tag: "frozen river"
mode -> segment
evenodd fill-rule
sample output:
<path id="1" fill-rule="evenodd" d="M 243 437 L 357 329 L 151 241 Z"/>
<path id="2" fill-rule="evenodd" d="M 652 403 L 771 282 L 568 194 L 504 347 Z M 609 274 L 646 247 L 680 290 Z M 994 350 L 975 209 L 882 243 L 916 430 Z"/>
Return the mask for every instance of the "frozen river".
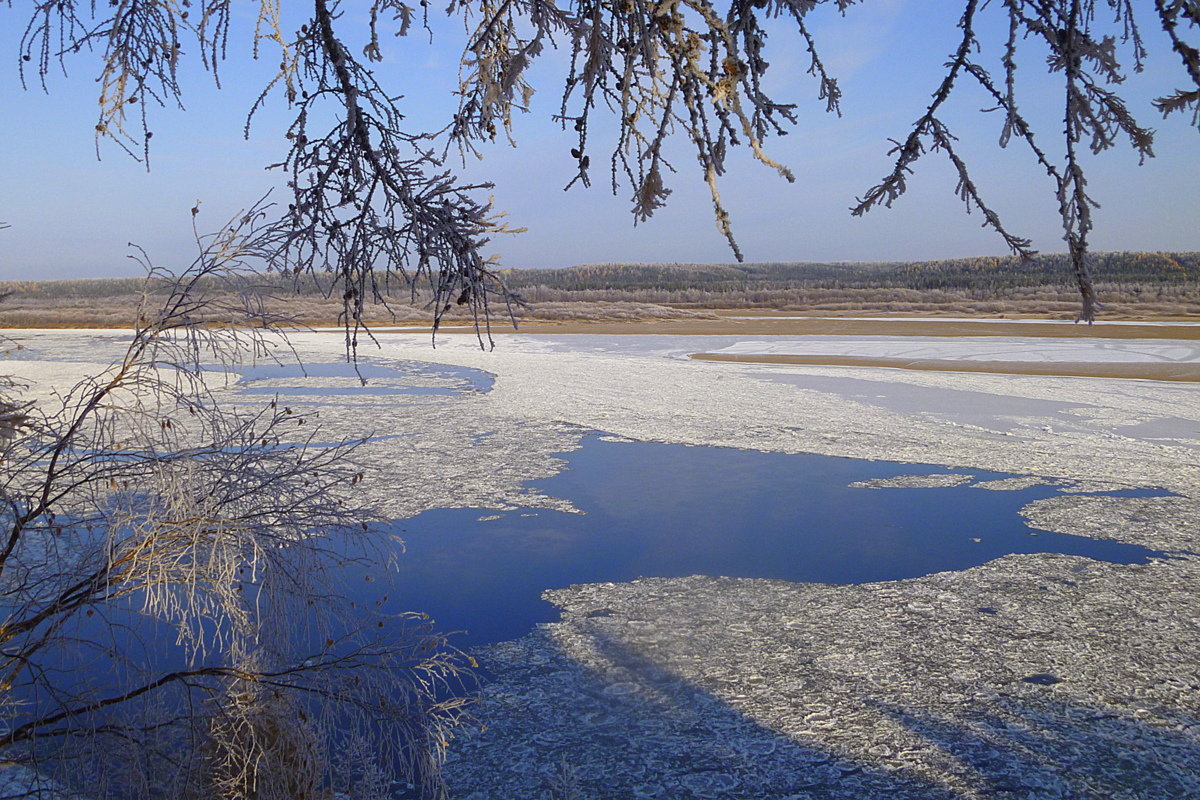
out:
<path id="1" fill-rule="evenodd" d="M 447 773 L 452 798 L 543 797 L 548 776 L 566 764 L 581 796 L 700 798 L 1145 798 L 1200 796 L 1200 563 L 1194 555 L 1160 558 L 1156 553 L 1193 551 L 1200 524 L 1200 383 L 842 367 L 698 362 L 687 355 L 726 348 L 817 346 L 806 337 L 498 335 L 496 351 L 482 352 L 470 337 L 441 336 L 435 351 L 422 334 L 382 333 L 379 348 L 362 352 L 383 374 L 363 391 L 339 375 L 267 376 L 223 389 L 235 403 L 263 403 L 273 387 L 320 405 L 325 438 L 375 436 L 361 451 L 369 500 L 413 534 L 413 556 L 466 530 L 496 585 L 520 582 L 518 564 L 486 559 L 489 548 L 554 556 L 556 543 L 582 541 L 534 632 L 479 653 L 495 680 L 483 691 L 475 727 L 452 742 Z M 29 333 L 27 357 L 2 365 L 47 391 L 106 361 L 115 341 L 110 334 Z M 1120 347 L 1039 337 L 983 344 L 1033 358 L 1194 358 L 1188 344 L 1122 340 Z M 988 357 L 978 341 L 826 336 L 822 346 L 858 353 L 867 347 L 938 348 L 937 359 Z M 833 582 L 801 569 L 819 557 L 780 547 L 817 528 L 834 545 L 873 556 L 839 558 L 853 573 Z M 702 560 L 714 544 L 753 541 L 756 526 L 763 540 L 736 558 L 774 557 L 726 578 Z M 328 364 L 342 355 L 340 335 L 313 333 L 292 340 L 305 362 Z M 601 538 L 619 535 L 628 515 L 657 521 L 638 551 Z M 740 507 L 745 476 L 763 495 Z M 488 381 L 471 386 L 463 369 L 487 372 Z M 964 554 L 957 562 L 921 561 L 951 551 Z M 701 467 L 686 479 L 673 459 Z M 990 549 L 1006 536 L 1028 546 Z M 891 539 L 890 522 L 911 526 Z"/>

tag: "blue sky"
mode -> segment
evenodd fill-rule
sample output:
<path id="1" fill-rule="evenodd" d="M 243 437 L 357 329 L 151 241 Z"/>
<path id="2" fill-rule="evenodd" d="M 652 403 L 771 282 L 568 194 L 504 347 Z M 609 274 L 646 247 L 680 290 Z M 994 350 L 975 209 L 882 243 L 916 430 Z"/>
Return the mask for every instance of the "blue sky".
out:
<path id="1" fill-rule="evenodd" d="M 187 111 L 156 109 L 153 114 L 154 146 L 150 173 L 108 143 L 96 159 L 94 137 L 97 60 L 83 55 L 68 63 L 69 76 L 52 75 L 48 93 L 21 90 L 14 66 L 0 73 L 0 219 L 13 226 L 0 233 L 0 279 L 55 279 L 140 273 L 128 256 L 130 242 L 144 246 L 158 262 L 180 265 L 192 257 L 190 207 L 202 199 L 202 221 L 214 226 L 279 182 L 263 165 L 282 159 L 289 112 L 278 96 L 259 117 L 248 141 L 241 136 L 245 114 L 271 71 L 240 56 L 243 41 L 233 41 L 220 92 L 197 66 L 182 73 Z M 801 123 L 789 136 L 768 141 L 767 152 L 793 169 L 798 179 L 790 185 L 742 153 L 731 156 L 721 190 L 747 261 L 776 261 L 925 259 L 1006 253 L 1002 242 L 954 197 L 956 179 L 943 161 L 930 155 L 895 208 L 852 219 L 847 208 L 890 168 L 888 137 L 902 136 L 924 109 L 956 40 L 957 5 L 953 0 L 868 0 L 842 17 L 824 7 L 812 16 L 828 63 L 844 89 L 843 118 L 823 114 L 800 42 L 782 23 L 772 28 L 769 85 L 778 99 L 799 103 Z M 676 147 L 669 205 L 647 223 L 633 227 L 627 186 L 614 198 L 597 172 L 591 189 L 561 190 L 573 174 L 572 137 L 550 120 L 558 105 L 566 56 L 546 56 L 530 76 L 537 90 L 530 113 L 516 120 L 517 149 L 497 142 L 464 167 L 467 179 L 494 181 L 496 203 L 529 232 L 495 241 L 493 249 L 509 267 L 549 267 L 601 262 L 731 262 L 732 256 L 713 223 L 708 194 L 686 148 Z M 1101 204 L 1092 243 L 1097 250 L 1200 250 L 1200 136 L 1185 115 L 1162 121 L 1149 105 L 1150 98 L 1183 81 L 1175 57 L 1147 24 L 1151 58 L 1144 74 L 1130 76 L 1125 89 L 1143 123 L 1157 129 L 1156 158 L 1139 167 L 1136 156 L 1123 147 L 1089 159 L 1092 191 Z M 1048 180 L 1015 145 L 1003 152 L 995 146 L 1000 118 L 981 112 L 983 97 L 964 91 L 946 120 L 960 137 L 978 184 L 1009 225 L 1046 253 L 1064 250 Z M 397 94 L 414 127 L 440 126 L 453 110 L 458 56 L 464 41 L 461 25 L 439 22 L 432 45 L 420 32 L 388 43 L 378 75 Z M 1052 134 L 1061 127 L 1061 95 L 1054 80 L 1038 70 L 1040 54 L 1030 49 L 1022 76 L 1026 113 L 1040 125 L 1051 154 L 1063 150 Z M 14 64 L 24 5 L 0 6 L 0 63 Z M 1000 41 L 998 2 L 985 21 L 984 37 Z M 362 8 L 349 2 L 343 26 L 353 26 Z"/>

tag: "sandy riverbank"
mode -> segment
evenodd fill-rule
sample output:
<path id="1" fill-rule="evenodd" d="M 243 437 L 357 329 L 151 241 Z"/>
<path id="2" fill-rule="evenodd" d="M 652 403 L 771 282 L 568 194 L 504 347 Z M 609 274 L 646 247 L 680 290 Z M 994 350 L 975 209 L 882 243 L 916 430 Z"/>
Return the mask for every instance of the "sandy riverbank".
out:
<path id="1" fill-rule="evenodd" d="M 691 358 L 707 361 L 785 365 L 879 367 L 908 370 L 1098 378 L 1115 378 L 1191 382 L 1200 381 L 1200 363 L 1108 363 L 1086 362 L 978 361 L 939 359 L 909 359 L 860 356 L 833 356 L 811 355 L 696 353 Z"/>

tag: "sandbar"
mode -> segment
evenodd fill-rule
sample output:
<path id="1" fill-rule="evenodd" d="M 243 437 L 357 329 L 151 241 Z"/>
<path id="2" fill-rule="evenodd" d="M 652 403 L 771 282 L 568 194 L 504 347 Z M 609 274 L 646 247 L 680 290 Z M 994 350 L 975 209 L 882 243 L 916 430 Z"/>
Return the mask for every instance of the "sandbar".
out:
<path id="1" fill-rule="evenodd" d="M 1188 382 L 1200 382 L 1200 363 L 1122 362 L 1081 362 L 975 361 L 952 359 L 912 359 L 841 355 L 740 354 L 718 353 L 694 353 L 691 358 L 699 360 L 727 362 L 811 366 L 835 366 L 880 367 L 912 370 L 1071 377 L 1138 379 L 1145 380 Z"/>

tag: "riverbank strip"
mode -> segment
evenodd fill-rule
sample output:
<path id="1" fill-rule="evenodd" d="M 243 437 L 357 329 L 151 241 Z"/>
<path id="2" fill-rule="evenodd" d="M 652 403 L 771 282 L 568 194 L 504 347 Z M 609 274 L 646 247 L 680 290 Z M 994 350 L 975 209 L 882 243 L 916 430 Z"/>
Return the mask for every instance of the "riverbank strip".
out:
<path id="1" fill-rule="evenodd" d="M 1140 363 L 989 361 L 975 361 L 955 359 L 915 359 L 857 356 L 760 354 L 694 353 L 689 356 L 694 359 L 708 361 L 815 366 L 881 367 L 912 370 L 1073 377 L 1134 379 L 1164 381 L 1200 382 L 1200 363 Z"/>

